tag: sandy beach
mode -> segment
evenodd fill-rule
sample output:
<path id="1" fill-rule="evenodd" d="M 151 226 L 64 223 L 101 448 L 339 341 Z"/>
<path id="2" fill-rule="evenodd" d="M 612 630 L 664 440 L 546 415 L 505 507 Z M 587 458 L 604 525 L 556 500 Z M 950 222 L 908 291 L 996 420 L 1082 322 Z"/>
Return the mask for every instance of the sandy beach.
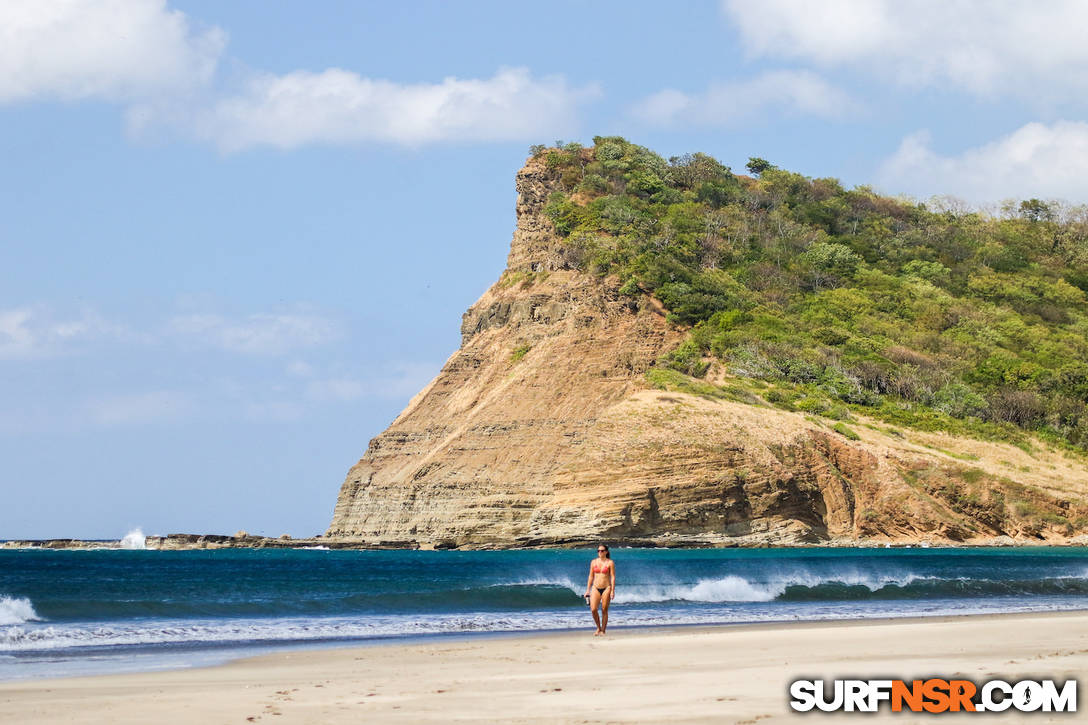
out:
<path id="1" fill-rule="evenodd" d="M 855 622 L 656 629 L 613 629 L 606 638 L 593 638 L 590 632 L 492 637 L 277 653 L 202 669 L 0 683 L 0 723 L 357 723 L 361 722 L 658 723 L 763 723 L 815 717 L 819 720 L 873 719 L 866 714 L 804 715 L 789 711 L 787 685 L 796 678 L 953 676 L 966 679 L 1071 678 L 1088 671 L 1088 612 Z M 883 712 L 877 717 L 903 722 L 932 722 L 933 716 Z M 1032 713 L 1031 722 L 1072 722 L 1078 715 Z M 983 716 L 1016 723 L 1030 716 L 1011 711 Z"/>

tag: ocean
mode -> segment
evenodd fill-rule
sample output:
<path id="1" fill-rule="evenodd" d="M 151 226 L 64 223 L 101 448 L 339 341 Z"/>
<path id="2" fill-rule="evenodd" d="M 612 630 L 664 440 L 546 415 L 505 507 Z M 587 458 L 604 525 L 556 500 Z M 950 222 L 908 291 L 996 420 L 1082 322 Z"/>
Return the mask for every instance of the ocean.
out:
<path id="1" fill-rule="evenodd" d="M 594 628 L 582 596 L 594 550 L 461 551 L 379 551 L 236 549 L 201 551 L 97 550 L 0 550 L 0 680 L 196 666 L 280 648 L 376 643 L 403 639 Z M 1027 547 L 1011 549 L 932 548 L 612 549 L 617 569 L 617 596 L 611 610 L 610 627 L 832 620 L 1088 609 L 1088 548 Z"/>

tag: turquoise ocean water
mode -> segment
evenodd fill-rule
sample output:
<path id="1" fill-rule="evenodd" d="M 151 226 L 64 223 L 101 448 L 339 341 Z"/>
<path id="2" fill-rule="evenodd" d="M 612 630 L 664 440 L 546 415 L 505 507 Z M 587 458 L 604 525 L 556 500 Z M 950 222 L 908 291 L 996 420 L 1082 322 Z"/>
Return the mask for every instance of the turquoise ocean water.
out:
<path id="1" fill-rule="evenodd" d="M 479 552 L 276 550 L 229 549 L 212 551 L 81 550 L 77 551 L 0 550 L 0 679 L 191 666 L 282 647 L 378 642 L 407 638 L 593 627 L 582 596 L 594 549 Z M 613 549 L 619 581 L 609 627 L 813 620 L 1088 609 L 1088 548 L 1029 548 L 1009 549 Z"/>

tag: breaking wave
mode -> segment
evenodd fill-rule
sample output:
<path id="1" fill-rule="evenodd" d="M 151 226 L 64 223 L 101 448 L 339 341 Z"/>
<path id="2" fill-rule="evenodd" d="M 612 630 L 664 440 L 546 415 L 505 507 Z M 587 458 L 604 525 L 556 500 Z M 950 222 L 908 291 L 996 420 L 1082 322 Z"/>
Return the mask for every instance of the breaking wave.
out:
<path id="1" fill-rule="evenodd" d="M 678 602 L 707 603 L 793 601 L 874 600 L 977 597 L 992 595 L 1088 595 L 1088 576 L 1067 575 L 1036 579 L 1003 580 L 962 577 L 951 578 L 910 574 L 891 576 L 868 576 L 835 574 L 820 576 L 805 574 L 792 574 L 762 582 L 731 575 L 718 578 L 705 578 L 692 583 L 659 584 L 659 585 L 617 583 L 617 603 L 655 603 Z M 571 586 L 572 591 L 580 595 L 579 587 Z"/>
<path id="2" fill-rule="evenodd" d="M 137 527 L 127 533 L 120 541 L 120 545 L 122 549 L 135 550 L 142 550 L 146 548 L 146 538 L 141 528 Z"/>
<path id="3" fill-rule="evenodd" d="M 30 622 L 42 621 L 41 617 L 35 611 L 31 602 L 28 598 L 15 598 L 7 596 L 0 596 L 0 626 L 6 626 L 23 624 Z"/>

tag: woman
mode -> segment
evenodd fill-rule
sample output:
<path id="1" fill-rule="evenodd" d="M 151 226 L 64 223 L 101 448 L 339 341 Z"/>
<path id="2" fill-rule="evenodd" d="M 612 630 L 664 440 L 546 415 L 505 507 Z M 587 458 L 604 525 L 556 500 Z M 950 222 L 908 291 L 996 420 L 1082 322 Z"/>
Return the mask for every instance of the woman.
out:
<path id="1" fill-rule="evenodd" d="M 589 604 L 597 629 L 594 636 L 603 636 L 607 630 L 609 605 L 615 595 L 615 565 L 610 556 L 609 546 L 602 544 L 597 548 L 598 556 L 591 564 L 585 597 Z M 604 611 L 598 614 L 599 607 Z"/>

